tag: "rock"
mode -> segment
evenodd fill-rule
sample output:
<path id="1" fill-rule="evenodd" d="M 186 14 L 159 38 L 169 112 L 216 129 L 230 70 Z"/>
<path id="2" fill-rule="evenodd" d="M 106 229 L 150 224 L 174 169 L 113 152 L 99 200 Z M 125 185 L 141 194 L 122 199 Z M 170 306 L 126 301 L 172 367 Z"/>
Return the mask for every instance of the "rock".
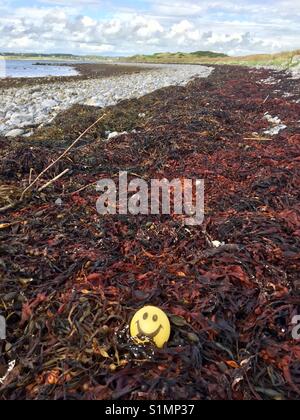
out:
<path id="1" fill-rule="evenodd" d="M 92 98 L 88 99 L 88 100 L 84 102 L 84 105 L 88 106 L 92 106 L 97 107 L 101 106 L 100 103 L 99 98 L 97 101 L 97 98 Z"/>
<path id="2" fill-rule="evenodd" d="M 31 87 L 30 93 L 32 94 L 36 94 L 40 92 L 41 92 L 41 86 L 36 86 L 32 88 Z"/>
<path id="3" fill-rule="evenodd" d="M 50 109 L 56 107 L 58 105 L 57 101 L 53 100 L 44 100 L 41 104 L 41 106 L 40 104 L 41 109 Z"/>
<path id="4" fill-rule="evenodd" d="M 279 117 L 273 117 L 268 113 L 266 113 L 264 117 L 264 119 L 273 124 L 277 124 L 275 125 L 281 124 L 281 119 L 280 121 Z"/>
<path id="5" fill-rule="evenodd" d="M 24 134 L 24 130 L 20 129 L 14 129 L 5 134 L 5 137 L 16 137 L 20 136 Z"/>
<path id="6" fill-rule="evenodd" d="M 264 134 L 272 136 L 278 135 L 280 132 L 281 131 L 286 129 L 287 127 L 286 125 L 282 124 L 279 125 L 274 127 L 269 130 L 264 131 Z"/>
<path id="7" fill-rule="evenodd" d="M 109 134 L 107 139 L 110 140 L 119 136 L 119 133 L 117 132 L 113 132 L 109 133 Z"/>
<path id="8" fill-rule="evenodd" d="M 108 140 L 110 140 L 114 138 L 119 137 L 119 136 L 128 134 L 129 133 L 125 131 L 121 133 L 117 132 L 113 132 L 108 135 Z"/>
<path id="9" fill-rule="evenodd" d="M 212 241 L 212 245 L 214 248 L 218 248 L 224 246 L 225 244 L 226 243 L 222 242 L 215 240 L 216 241 Z"/>
<path id="10" fill-rule="evenodd" d="M 61 198 L 59 198 L 55 201 L 55 205 L 60 206 L 64 205 L 63 204 L 63 202 Z"/>
<path id="11" fill-rule="evenodd" d="M 31 130 L 22 135 L 22 137 L 25 137 L 26 138 L 31 136 L 34 132 L 35 131 Z"/>
<path id="12" fill-rule="evenodd" d="M 17 126 L 22 128 L 26 126 L 31 125 L 33 121 L 33 116 L 32 114 L 18 113 L 14 113 L 11 117 L 9 121 L 9 124 L 12 126 Z"/>

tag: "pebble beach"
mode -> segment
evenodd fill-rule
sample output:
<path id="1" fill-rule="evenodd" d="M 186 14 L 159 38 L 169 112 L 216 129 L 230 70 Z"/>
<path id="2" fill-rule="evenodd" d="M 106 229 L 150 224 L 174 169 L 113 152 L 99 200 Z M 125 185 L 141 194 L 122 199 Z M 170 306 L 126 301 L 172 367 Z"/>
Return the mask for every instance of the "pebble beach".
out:
<path id="1" fill-rule="evenodd" d="M 3 89 L 0 94 L 0 135 L 8 137 L 29 136 L 33 133 L 33 129 L 49 123 L 61 112 L 77 104 L 103 108 L 109 106 L 117 104 L 121 100 L 141 97 L 158 89 L 174 85 L 185 85 L 194 78 L 199 77 L 205 78 L 209 76 L 214 69 L 199 65 L 144 65 L 139 66 L 132 66 L 135 71 L 130 74 L 116 75 L 103 77 L 87 78 L 74 77 L 50 83 L 40 83 L 40 79 L 36 83 L 19 87 L 11 87 Z"/>

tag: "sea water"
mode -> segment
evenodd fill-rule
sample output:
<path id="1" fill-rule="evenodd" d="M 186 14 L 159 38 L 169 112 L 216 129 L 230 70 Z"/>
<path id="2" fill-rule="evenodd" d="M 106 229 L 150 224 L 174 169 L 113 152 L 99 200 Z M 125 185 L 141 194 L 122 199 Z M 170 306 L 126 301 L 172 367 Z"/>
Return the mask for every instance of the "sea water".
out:
<path id="1" fill-rule="evenodd" d="M 72 76 L 78 74 L 76 70 L 71 66 L 66 64 L 71 64 L 70 62 L 66 63 L 67 62 L 28 60 L 5 60 L 0 58 L 0 78 L 10 77 L 13 78 L 28 78 L 39 77 L 62 76 Z"/>

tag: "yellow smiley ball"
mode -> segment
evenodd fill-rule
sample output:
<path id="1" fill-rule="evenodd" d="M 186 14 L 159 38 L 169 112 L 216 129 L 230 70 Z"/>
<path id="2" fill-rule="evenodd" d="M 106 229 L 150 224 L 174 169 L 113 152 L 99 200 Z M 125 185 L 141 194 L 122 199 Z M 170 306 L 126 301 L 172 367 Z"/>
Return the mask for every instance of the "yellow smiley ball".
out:
<path id="1" fill-rule="evenodd" d="M 145 343 L 145 338 L 153 341 L 158 348 L 163 348 L 168 341 L 170 336 L 171 328 L 169 320 L 166 314 L 160 309 L 156 307 L 152 306 L 146 306 L 138 311 L 134 316 L 131 321 L 130 326 L 130 331 L 131 337 L 135 339 L 139 343 Z"/>

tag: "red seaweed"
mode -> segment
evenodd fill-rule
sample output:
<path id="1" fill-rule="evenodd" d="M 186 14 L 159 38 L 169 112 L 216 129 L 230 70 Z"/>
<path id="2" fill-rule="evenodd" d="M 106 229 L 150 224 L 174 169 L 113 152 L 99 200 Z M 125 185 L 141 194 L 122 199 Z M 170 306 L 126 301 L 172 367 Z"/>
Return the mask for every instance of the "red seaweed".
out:
<path id="1" fill-rule="evenodd" d="M 68 167 L 72 171 L 42 194 L 36 191 L 15 209 L 0 216 L 0 312 L 7 320 L 7 340 L 0 342 L 0 377 L 5 373 L 9 362 L 14 359 L 17 363 L 0 388 L 0 399 L 235 399 L 300 399 L 300 343 L 292 337 L 292 318 L 300 312 L 300 205 L 299 196 L 300 174 L 300 84 L 285 73 L 262 69 L 257 70 L 219 65 L 208 79 L 196 79 L 184 87 L 169 87 L 137 100 L 123 102 L 109 109 L 107 118 L 47 175 L 50 179 Z M 99 216 L 96 211 L 97 192 L 93 183 L 103 178 L 117 178 L 120 169 L 144 179 L 204 178 L 205 182 L 205 218 L 203 226 L 185 227 L 177 216 Z M 103 111 L 84 107 L 75 107 L 57 118 L 50 127 L 28 139 L 8 145 L 0 138 L 2 148 L 0 170 L 2 191 L 13 194 L 28 182 L 30 167 L 38 173 Z M 147 304 L 159 306 L 169 315 L 172 327 L 171 339 L 163 351 L 134 343 L 128 334 L 128 323 L 136 310 Z M 266 112 L 281 119 L 287 128 L 274 137 L 263 133 L 271 124 L 263 118 Z M 137 130 L 108 141 L 103 141 L 103 133 L 108 129 L 120 131 L 133 128 Z M 274 88 L 262 82 L 271 76 L 278 82 Z M 51 133 L 58 133 L 58 127 L 63 129 L 63 136 L 51 139 Z M 136 116 L 144 111 L 147 117 L 142 121 Z M 213 248 L 210 241 L 220 241 L 220 247 Z M 59 196 L 62 205 L 55 203 Z"/>

